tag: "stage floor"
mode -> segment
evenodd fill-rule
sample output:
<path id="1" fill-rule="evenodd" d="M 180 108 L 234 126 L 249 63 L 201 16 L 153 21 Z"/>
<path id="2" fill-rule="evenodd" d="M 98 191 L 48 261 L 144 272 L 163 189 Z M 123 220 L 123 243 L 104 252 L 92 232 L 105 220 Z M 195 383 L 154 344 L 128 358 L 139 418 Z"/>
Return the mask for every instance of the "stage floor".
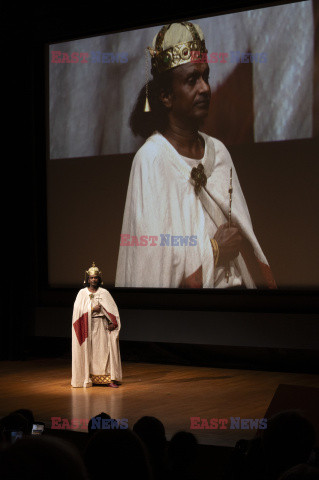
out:
<path id="1" fill-rule="evenodd" d="M 36 420 L 45 422 L 46 427 L 51 427 L 51 417 L 67 418 L 70 423 L 72 418 L 88 419 L 103 411 L 117 419 L 128 419 L 128 425 L 131 429 L 135 422 L 144 415 L 154 416 L 161 420 L 165 427 L 168 441 L 176 431 L 182 430 L 194 433 L 200 444 L 209 445 L 234 446 L 237 440 L 241 438 L 251 439 L 256 433 L 256 429 L 224 429 L 190 429 L 192 417 L 207 418 L 228 419 L 233 416 L 243 419 L 262 419 L 279 384 L 319 387 L 319 375 L 311 374 L 213 368 L 171 365 L 123 362 L 123 383 L 118 389 L 96 386 L 86 389 L 71 387 L 71 360 L 66 358 L 50 359 L 45 358 L 25 361 L 0 361 L 0 380 L 1 384 L 0 415 L 2 417 L 19 408 L 27 408 L 32 410 Z M 79 428 L 75 430 L 85 431 Z"/>

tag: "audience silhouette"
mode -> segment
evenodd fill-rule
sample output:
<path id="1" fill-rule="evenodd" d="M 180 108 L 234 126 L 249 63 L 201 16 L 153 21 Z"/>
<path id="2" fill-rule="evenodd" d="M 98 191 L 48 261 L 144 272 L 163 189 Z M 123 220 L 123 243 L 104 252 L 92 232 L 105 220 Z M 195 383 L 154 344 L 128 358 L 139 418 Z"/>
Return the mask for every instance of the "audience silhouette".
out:
<path id="1" fill-rule="evenodd" d="M 19 409 L 2 418 L 0 422 L 0 474 L 3 479 L 30 479 L 36 477 L 51 480 L 75 479 L 100 480 L 102 468 L 106 476 L 114 476 L 119 480 L 137 476 L 141 480 L 200 480 L 197 470 L 198 444 L 196 437 L 190 432 L 178 432 L 167 443 L 164 424 L 158 419 L 151 416 L 143 416 L 134 425 L 132 430 L 124 427 L 106 413 L 102 412 L 91 419 L 88 426 L 87 444 L 84 451 L 61 438 L 55 438 L 49 435 L 35 436 L 31 435 L 34 416 L 31 410 Z M 315 447 L 316 437 L 314 427 L 302 413 L 297 411 L 283 411 L 268 419 L 267 428 L 250 441 L 243 439 L 236 443 L 231 460 L 224 467 L 224 480 L 319 480 L 319 458 L 318 451 Z"/>
<path id="2" fill-rule="evenodd" d="M 164 424 L 158 419 L 151 416 L 143 416 L 133 425 L 133 431 L 137 434 L 144 444 L 148 453 L 154 477 L 157 479 L 161 478 L 165 475 L 166 455 L 166 447 L 167 445 Z"/>

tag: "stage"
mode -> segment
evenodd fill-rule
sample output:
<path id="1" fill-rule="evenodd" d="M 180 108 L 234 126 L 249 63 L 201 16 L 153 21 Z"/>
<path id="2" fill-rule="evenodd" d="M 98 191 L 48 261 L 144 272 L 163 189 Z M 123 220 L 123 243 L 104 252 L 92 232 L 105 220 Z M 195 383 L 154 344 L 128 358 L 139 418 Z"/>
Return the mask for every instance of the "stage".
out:
<path id="1" fill-rule="evenodd" d="M 163 422 L 168 440 L 178 431 L 182 430 L 194 433 L 200 444 L 233 447 L 240 438 L 251 439 L 256 435 L 256 429 L 229 429 L 191 429 L 191 417 L 201 417 L 199 425 L 206 419 L 227 419 L 238 417 L 245 419 L 262 419 L 279 385 L 283 384 L 304 387 L 319 387 L 319 375 L 313 374 L 199 367 L 157 364 L 123 362 L 123 383 L 118 389 L 98 386 L 86 389 L 71 387 L 71 358 L 41 358 L 23 361 L 0 361 L 0 379 L 1 383 L 0 416 L 2 417 L 19 408 L 27 408 L 32 410 L 36 420 L 45 422 L 46 428 L 51 428 L 53 417 L 60 417 L 59 425 L 66 418 L 71 425 L 72 418 L 87 420 L 103 411 L 116 419 L 128 419 L 128 428 L 133 428 L 134 423 L 144 415 L 155 416 Z M 84 432 L 88 430 L 79 427 L 75 429 Z"/>

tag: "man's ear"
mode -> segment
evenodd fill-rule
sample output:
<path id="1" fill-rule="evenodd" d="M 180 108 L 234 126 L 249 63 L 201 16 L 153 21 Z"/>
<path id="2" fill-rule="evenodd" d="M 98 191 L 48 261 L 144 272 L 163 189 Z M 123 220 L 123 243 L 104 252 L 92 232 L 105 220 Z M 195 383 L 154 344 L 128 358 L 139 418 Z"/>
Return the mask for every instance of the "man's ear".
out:
<path id="1" fill-rule="evenodd" d="M 165 107 L 169 109 L 171 108 L 172 104 L 172 92 L 167 90 L 162 89 L 159 96 L 160 100 Z"/>

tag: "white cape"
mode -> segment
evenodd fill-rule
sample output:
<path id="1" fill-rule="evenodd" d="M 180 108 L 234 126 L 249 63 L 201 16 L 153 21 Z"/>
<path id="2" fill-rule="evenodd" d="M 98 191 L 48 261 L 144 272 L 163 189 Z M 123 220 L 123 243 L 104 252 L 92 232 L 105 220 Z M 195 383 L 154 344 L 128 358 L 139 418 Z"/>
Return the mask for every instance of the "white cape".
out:
<path id="1" fill-rule="evenodd" d="M 106 345 L 106 349 L 100 355 L 100 362 L 104 367 L 102 372 L 94 372 L 90 371 L 92 367 L 92 331 L 91 302 L 89 288 L 84 288 L 79 291 L 74 304 L 72 326 L 72 378 L 71 383 L 72 387 L 89 387 L 93 385 L 89 374 L 96 374 L 101 375 L 110 374 L 112 380 L 120 381 L 122 378 L 122 373 L 119 344 L 119 333 L 121 326 L 119 313 L 116 305 L 111 295 L 107 290 L 100 287 L 97 290 L 96 294 L 102 307 L 102 312 L 112 323 L 117 324 L 117 328 L 112 331 L 108 331 L 104 328 L 99 330 L 99 335 L 103 335 L 103 345 Z"/>
<path id="2" fill-rule="evenodd" d="M 199 133 L 205 139 L 205 156 L 202 162 L 207 176 L 207 183 L 197 196 L 190 176 L 192 168 L 187 164 L 170 143 L 161 134 L 156 131 L 144 144 L 135 155 L 132 166 L 128 188 L 122 228 L 122 235 L 136 236 L 138 241 L 143 236 L 154 236 L 158 238 L 156 246 L 136 246 L 120 245 L 115 285 L 121 287 L 179 287 L 183 279 L 202 265 L 202 283 L 204 288 L 215 288 L 215 273 L 213 252 L 205 223 L 204 208 L 217 227 L 227 222 L 229 205 L 229 194 L 230 168 L 232 168 L 233 193 L 232 198 L 232 221 L 237 223 L 252 246 L 254 255 L 267 272 L 271 284 L 271 273 L 267 261 L 255 236 L 249 213 L 230 154 L 222 142 L 203 133 Z M 162 235 L 169 234 L 175 236 L 196 236 L 197 244 L 190 246 L 160 246 Z M 240 253 L 232 264 L 241 275 L 244 285 L 249 288 L 255 288 L 255 284 Z"/>

